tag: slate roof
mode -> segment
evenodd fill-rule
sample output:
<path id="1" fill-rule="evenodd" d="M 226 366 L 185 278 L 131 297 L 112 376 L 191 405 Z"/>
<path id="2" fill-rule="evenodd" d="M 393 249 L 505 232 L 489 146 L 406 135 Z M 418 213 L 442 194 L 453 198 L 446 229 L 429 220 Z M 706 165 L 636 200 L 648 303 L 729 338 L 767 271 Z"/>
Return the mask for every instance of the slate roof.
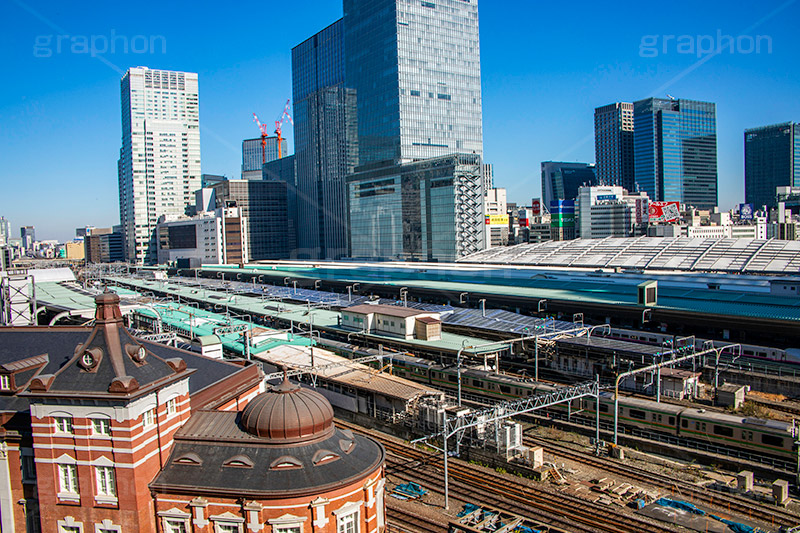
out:
<path id="1" fill-rule="evenodd" d="M 199 411 L 176 433 L 170 457 L 159 475 L 150 485 L 150 489 L 160 492 L 184 492 L 194 494 L 221 494 L 265 498 L 280 498 L 288 495 L 297 496 L 317 493 L 361 479 L 378 469 L 384 463 L 385 455 L 383 447 L 374 440 L 339 429 L 327 439 L 294 445 L 274 445 L 267 439 L 257 437 L 244 431 L 239 424 L 240 414 L 235 412 L 211 411 Z M 244 456 L 253 466 L 227 466 L 223 464 L 237 456 Z M 270 467 L 285 461 L 288 456 L 302 466 L 297 468 L 276 469 Z M 315 465 L 314 460 L 334 453 L 338 459 Z"/>

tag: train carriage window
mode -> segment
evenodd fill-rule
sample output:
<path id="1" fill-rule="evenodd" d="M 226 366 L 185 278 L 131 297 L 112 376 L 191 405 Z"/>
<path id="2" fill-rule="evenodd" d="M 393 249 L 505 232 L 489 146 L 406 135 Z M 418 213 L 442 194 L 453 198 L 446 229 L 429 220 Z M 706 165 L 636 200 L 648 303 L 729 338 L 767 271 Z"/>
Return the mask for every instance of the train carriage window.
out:
<path id="1" fill-rule="evenodd" d="M 606 404 L 600 404 L 600 412 L 603 413 L 608 413 L 609 411 L 609 406 Z"/>
<path id="2" fill-rule="evenodd" d="M 458 377 L 453 375 L 449 375 L 448 378 L 449 381 L 452 382 L 458 382 Z"/>
<path id="3" fill-rule="evenodd" d="M 480 388 L 484 387 L 482 381 L 473 379 L 473 386 Z"/>
<path id="4" fill-rule="evenodd" d="M 706 432 L 706 423 L 702 423 L 702 431 L 705 432 Z"/>
<path id="5" fill-rule="evenodd" d="M 503 385 L 499 385 L 499 388 L 502 393 L 506 393 L 507 394 L 511 392 L 511 388 L 509 386 Z"/>
<path id="6" fill-rule="evenodd" d="M 700 422 L 697 422 L 696 420 L 695 425 L 695 430 L 699 431 L 700 429 Z"/>
<path id="7" fill-rule="evenodd" d="M 684 428 L 688 428 L 688 420 L 684 420 L 686 419 L 682 420 L 681 425 Z"/>
<path id="8" fill-rule="evenodd" d="M 717 425 L 713 425 L 713 434 L 728 437 L 733 437 L 733 429 L 729 427 Z"/>
<path id="9" fill-rule="evenodd" d="M 674 416 L 670 416 L 669 418 L 668 416 L 668 423 L 670 426 L 674 426 L 675 424 L 675 418 Z"/>
<path id="10" fill-rule="evenodd" d="M 775 436 L 774 435 L 762 434 L 761 439 L 762 443 L 768 445 L 783 448 L 784 444 L 784 438 Z"/>
<path id="11" fill-rule="evenodd" d="M 629 417 L 641 420 L 646 420 L 646 415 L 645 411 L 633 409 L 629 409 Z"/>

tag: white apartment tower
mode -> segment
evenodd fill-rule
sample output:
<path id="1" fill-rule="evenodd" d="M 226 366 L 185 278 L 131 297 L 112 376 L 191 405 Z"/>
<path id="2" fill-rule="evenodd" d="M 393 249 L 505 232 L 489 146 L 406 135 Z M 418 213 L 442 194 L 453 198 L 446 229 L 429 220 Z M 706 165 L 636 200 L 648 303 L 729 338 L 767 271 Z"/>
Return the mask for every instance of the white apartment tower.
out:
<path id="1" fill-rule="evenodd" d="M 160 215 L 180 217 L 194 200 L 194 192 L 201 188 L 198 85 L 197 73 L 155 70 L 144 67 L 130 68 L 121 80 L 122 144 L 118 166 L 120 213 L 125 242 L 126 260 L 140 264 L 151 264 L 157 262 L 157 236 L 155 231 Z"/>

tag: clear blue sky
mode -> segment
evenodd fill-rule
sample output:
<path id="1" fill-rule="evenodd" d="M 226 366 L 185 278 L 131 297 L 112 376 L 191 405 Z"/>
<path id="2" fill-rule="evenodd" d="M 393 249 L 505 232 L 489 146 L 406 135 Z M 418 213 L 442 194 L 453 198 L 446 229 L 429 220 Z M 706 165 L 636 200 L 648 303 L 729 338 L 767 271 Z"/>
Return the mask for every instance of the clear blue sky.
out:
<path id="1" fill-rule="evenodd" d="M 119 223 L 116 163 L 121 139 L 119 79 L 126 68 L 137 66 L 199 72 L 202 172 L 239 176 L 241 139 L 258 136 L 251 112 L 274 121 L 291 95 L 290 48 L 342 16 L 339 0 L 296 0 L 292 2 L 155 2 L 147 0 L 132 3 L 2 0 L 0 7 L 0 47 L 4 72 L 0 93 L 0 214 L 10 219 L 15 234 L 22 225 L 35 224 L 38 239 L 68 239 L 83 225 L 108 226 Z M 480 9 L 485 160 L 495 165 L 496 186 L 507 187 L 510 201 L 526 204 L 540 195 L 540 162 L 545 160 L 594 161 L 593 108 L 604 104 L 670 94 L 676 97 L 711 101 L 717 103 L 720 204 L 726 209 L 743 200 L 743 129 L 790 120 L 800 121 L 800 46 L 796 33 L 800 4 L 795 1 L 733 2 L 720 1 L 618 2 L 614 5 L 597 1 L 481 0 Z M 733 51 L 698 57 L 697 47 L 714 48 L 720 35 L 742 36 Z M 123 38 L 142 52 L 144 40 L 135 36 L 164 37 L 144 53 L 119 50 Z M 80 48 L 80 38 L 96 36 L 96 57 Z M 102 53 L 103 40 L 113 34 L 119 36 L 117 50 Z M 749 50 L 752 40 L 759 35 L 760 53 Z M 678 42 L 678 35 L 693 36 Z"/>

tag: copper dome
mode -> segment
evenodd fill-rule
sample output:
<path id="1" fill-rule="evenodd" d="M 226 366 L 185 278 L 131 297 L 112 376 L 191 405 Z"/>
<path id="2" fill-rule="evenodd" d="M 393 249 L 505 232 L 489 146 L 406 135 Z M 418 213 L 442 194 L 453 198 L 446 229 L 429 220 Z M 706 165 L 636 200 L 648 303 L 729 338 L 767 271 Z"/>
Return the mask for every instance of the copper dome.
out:
<path id="1" fill-rule="evenodd" d="M 294 385 L 285 379 L 280 385 L 271 387 L 251 400 L 242 412 L 241 425 L 247 432 L 280 444 L 289 444 L 308 441 L 326 437 L 332 434 L 334 430 L 333 420 L 334 414 L 331 406 L 327 399 L 317 392 Z"/>

